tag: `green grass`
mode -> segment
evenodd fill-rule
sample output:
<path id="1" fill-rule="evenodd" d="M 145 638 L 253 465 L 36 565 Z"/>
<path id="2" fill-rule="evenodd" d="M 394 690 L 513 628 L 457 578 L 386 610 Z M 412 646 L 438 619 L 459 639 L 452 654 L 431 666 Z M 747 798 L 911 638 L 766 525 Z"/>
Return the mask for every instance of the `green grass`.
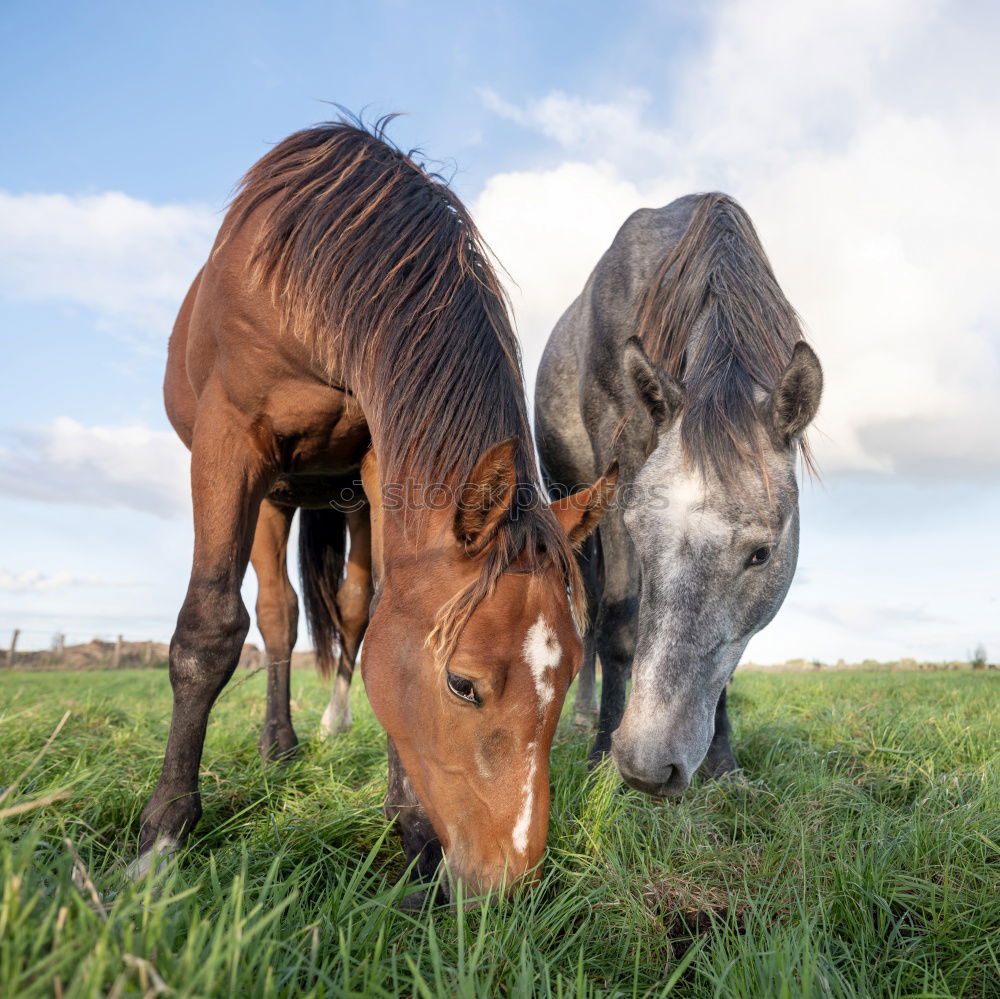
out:
<path id="1" fill-rule="evenodd" d="M 400 911 L 402 852 L 380 814 L 385 785 L 384 737 L 356 684 L 354 730 L 326 745 L 314 740 L 325 696 L 317 680 L 303 671 L 292 677 L 296 724 L 306 749 L 289 767 L 266 771 L 257 760 L 256 742 L 263 709 L 263 676 L 230 687 L 214 712 L 203 767 L 204 818 L 189 848 L 156 892 L 125 885 L 120 873 L 135 844 L 138 814 L 155 781 L 169 721 L 169 684 L 163 672 L 0 673 L 0 785 L 8 785 L 33 761 L 66 710 L 72 714 L 50 747 L 0 805 L 0 811 L 59 794 L 61 799 L 0 820 L 0 996 L 173 995 L 575 996 L 638 995 L 800 997 L 1000 997 L 1000 676 L 991 674 L 862 673 L 739 674 L 731 693 L 736 747 L 747 781 L 697 784 L 678 803 L 658 804 L 620 789 L 611 772 L 589 782 L 585 772 L 586 737 L 564 721 L 552 756 L 553 813 L 544 880 L 539 889 L 496 905 L 408 914 Z M 104 912 L 94 904 L 86 878 L 76 876 L 68 839 L 79 855 Z"/>

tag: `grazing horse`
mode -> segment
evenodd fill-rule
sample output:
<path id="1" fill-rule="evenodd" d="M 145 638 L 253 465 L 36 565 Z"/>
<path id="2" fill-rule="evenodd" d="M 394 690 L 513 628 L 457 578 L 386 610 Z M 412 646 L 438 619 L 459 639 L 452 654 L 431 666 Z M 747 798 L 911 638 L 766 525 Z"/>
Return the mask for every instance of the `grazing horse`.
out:
<path id="1" fill-rule="evenodd" d="M 536 433 L 544 472 L 553 491 L 564 491 L 616 455 L 620 460 L 620 496 L 580 558 L 595 622 L 585 655 L 577 709 L 591 708 L 595 651 L 602 667 L 601 705 L 592 763 L 610 751 L 623 777 L 631 786 L 659 796 L 681 792 L 703 760 L 711 776 L 737 768 L 730 747 L 725 688 L 750 637 L 773 619 L 790 586 L 797 560 L 799 515 L 796 459 L 812 467 L 803 434 L 818 409 L 822 386 L 822 369 L 777 283 L 749 217 L 725 194 L 686 196 L 659 210 L 639 210 L 625 222 L 578 297 L 558 322 L 545 349 L 536 386 Z M 624 688 L 630 670 L 633 684 L 627 707 Z"/>
<path id="2" fill-rule="evenodd" d="M 389 736 L 390 777 L 386 813 L 398 819 L 408 856 L 430 875 L 443 857 L 449 874 L 477 892 L 515 883 L 535 868 L 544 850 L 548 815 L 548 755 L 562 700 L 583 655 L 578 629 L 585 600 L 573 553 L 614 494 L 614 473 L 564 503 L 543 502 L 528 423 L 518 348 L 500 285 L 466 209 L 450 190 L 384 139 L 382 123 L 371 131 L 350 120 L 296 132 L 263 157 L 245 176 L 211 253 L 182 306 L 170 344 L 165 394 L 168 416 L 190 451 L 195 538 L 191 577 L 170 649 L 173 714 L 161 777 L 142 815 L 137 875 L 149 869 L 153 856 L 176 849 L 201 816 L 198 773 L 210 708 L 233 672 L 250 621 L 239 591 L 249 559 L 260 578 L 258 617 L 268 657 L 267 711 L 260 746 L 265 756 L 288 752 L 297 744 L 289 713 L 289 661 L 296 630 L 296 602 L 284 566 L 292 512 L 302 507 L 301 547 L 305 601 L 323 667 L 337 667 L 343 694 L 367 624 L 361 668 L 369 700 Z"/>

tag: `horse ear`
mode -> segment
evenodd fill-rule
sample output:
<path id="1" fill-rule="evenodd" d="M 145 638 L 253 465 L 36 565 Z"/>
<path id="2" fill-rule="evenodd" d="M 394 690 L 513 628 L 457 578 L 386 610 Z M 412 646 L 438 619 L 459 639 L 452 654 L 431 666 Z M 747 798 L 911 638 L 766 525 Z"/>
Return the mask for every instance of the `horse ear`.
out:
<path id="1" fill-rule="evenodd" d="M 566 534 L 571 547 L 577 548 L 596 527 L 601 517 L 614 498 L 619 471 L 617 459 L 611 463 L 605 474 L 592 485 L 551 503 L 550 507 Z"/>
<path id="2" fill-rule="evenodd" d="M 501 521 L 507 514 L 513 501 L 517 478 L 514 459 L 519 442 L 517 437 L 512 437 L 493 446 L 480 457 L 469 478 L 460 491 L 454 526 L 455 535 L 471 555 L 483 550 L 492 538 Z"/>
<path id="3" fill-rule="evenodd" d="M 683 387 L 679 382 L 650 361 L 639 339 L 632 335 L 624 346 L 623 360 L 627 381 L 649 414 L 657 431 L 666 430 L 672 425 L 683 407 L 685 395 Z"/>
<path id="4" fill-rule="evenodd" d="M 772 436 L 779 446 L 787 447 L 793 439 L 800 437 L 815 416 L 819 407 L 823 384 L 823 373 L 818 357 L 810 346 L 800 339 L 795 345 L 790 362 L 781 376 L 769 399 L 770 419 Z"/>

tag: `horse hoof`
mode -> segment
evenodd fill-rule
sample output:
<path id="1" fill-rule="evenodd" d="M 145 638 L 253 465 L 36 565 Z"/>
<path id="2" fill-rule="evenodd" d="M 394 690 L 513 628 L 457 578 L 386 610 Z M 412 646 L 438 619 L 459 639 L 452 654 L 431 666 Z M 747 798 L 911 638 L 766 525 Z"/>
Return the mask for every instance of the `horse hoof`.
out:
<path id="1" fill-rule="evenodd" d="M 264 730 L 259 741 L 259 752 L 262 759 L 265 763 L 287 761 L 296 755 L 299 748 L 299 742 L 294 730 L 289 727 L 283 728 L 269 728 Z"/>
<path id="2" fill-rule="evenodd" d="M 701 776 L 706 779 L 719 779 L 736 777 L 741 771 L 735 759 L 731 754 L 717 759 L 706 759 L 701 768 Z"/>
<path id="3" fill-rule="evenodd" d="M 420 889 L 406 894 L 399 903 L 399 907 L 401 911 L 413 913 L 421 912 L 426 904 L 430 889 Z"/>
<path id="4" fill-rule="evenodd" d="M 734 766 L 734 767 L 717 772 L 705 773 L 705 779 L 726 784 L 744 785 L 750 783 L 741 768 Z"/>
<path id="5" fill-rule="evenodd" d="M 173 837 L 161 834 L 155 841 L 151 847 L 141 853 L 126 869 L 126 877 L 133 882 L 141 881 L 151 874 L 156 878 L 165 873 L 170 865 L 171 859 L 178 851 L 180 847 L 179 841 Z"/>
<path id="6" fill-rule="evenodd" d="M 349 708 L 344 712 L 333 712 L 328 707 L 321 718 L 319 733 L 321 739 L 328 739 L 347 731 L 352 727 L 352 716 Z"/>

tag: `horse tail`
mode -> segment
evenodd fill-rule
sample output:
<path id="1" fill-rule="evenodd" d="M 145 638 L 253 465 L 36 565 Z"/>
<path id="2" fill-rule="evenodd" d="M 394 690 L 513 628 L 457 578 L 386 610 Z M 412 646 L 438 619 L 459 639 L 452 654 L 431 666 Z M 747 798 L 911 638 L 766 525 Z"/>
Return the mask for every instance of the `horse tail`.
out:
<path id="1" fill-rule="evenodd" d="M 342 511 L 331 508 L 319 510 L 302 509 L 300 513 L 299 536 L 299 552 L 300 574 L 303 602 L 309 629 L 314 645 L 318 671 L 324 677 L 330 676 L 334 669 L 336 653 L 343 648 L 343 634 L 336 594 L 345 575 L 347 530 L 346 517 Z"/>

